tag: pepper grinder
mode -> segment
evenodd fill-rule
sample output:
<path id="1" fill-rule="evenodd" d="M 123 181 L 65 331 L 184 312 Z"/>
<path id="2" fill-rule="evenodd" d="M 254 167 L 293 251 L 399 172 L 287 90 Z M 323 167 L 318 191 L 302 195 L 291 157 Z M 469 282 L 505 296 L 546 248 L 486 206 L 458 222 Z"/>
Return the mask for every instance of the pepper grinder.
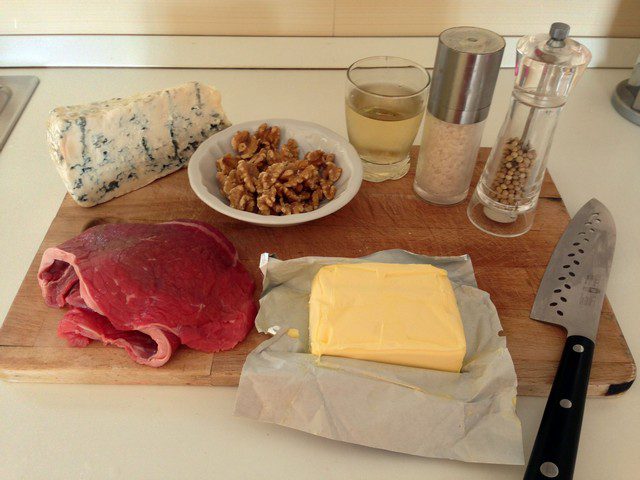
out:
<path id="1" fill-rule="evenodd" d="M 585 46 L 568 37 L 570 26 L 563 23 L 553 23 L 548 34 L 525 36 L 519 40 L 516 51 L 515 84 L 512 93 L 510 107 L 467 210 L 468 217 L 477 228 L 495 236 L 512 237 L 524 234 L 531 228 L 546 168 L 549 151 L 558 119 L 572 89 L 578 81 L 591 59 L 591 53 Z"/>

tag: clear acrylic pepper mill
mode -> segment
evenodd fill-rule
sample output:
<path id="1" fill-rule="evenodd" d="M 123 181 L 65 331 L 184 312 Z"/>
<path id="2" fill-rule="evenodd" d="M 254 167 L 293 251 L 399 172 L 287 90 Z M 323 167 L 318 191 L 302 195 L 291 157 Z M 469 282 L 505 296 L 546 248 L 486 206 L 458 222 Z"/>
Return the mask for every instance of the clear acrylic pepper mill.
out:
<path id="1" fill-rule="evenodd" d="M 515 74 L 515 81 L 510 107 L 467 210 L 468 217 L 475 226 L 488 233 L 497 236 L 512 237 L 524 234 L 531 228 L 545 172 L 549 151 L 559 116 L 571 90 L 584 72 L 591 58 L 591 53 L 586 47 L 568 37 L 570 26 L 563 23 L 553 23 L 549 33 L 523 37 L 518 41 Z"/>

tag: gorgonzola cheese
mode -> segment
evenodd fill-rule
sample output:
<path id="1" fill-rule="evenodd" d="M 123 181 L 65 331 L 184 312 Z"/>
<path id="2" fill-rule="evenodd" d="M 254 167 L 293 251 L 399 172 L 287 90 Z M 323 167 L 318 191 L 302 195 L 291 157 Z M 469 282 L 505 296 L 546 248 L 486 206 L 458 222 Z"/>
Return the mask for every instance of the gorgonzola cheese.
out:
<path id="1" fill-rule="evenodd" d="M 193 152 L 206 138 L 230 125 L 221 105 L 221 94 L 213 87 L 193 82 L 171 89 L 84 105 L 55 108 L 50 114 L 47 135 L 51 156 L 70 194 L 79 205 L 88 207 L 104 202 L 142 187 L 185 166 Z"/>

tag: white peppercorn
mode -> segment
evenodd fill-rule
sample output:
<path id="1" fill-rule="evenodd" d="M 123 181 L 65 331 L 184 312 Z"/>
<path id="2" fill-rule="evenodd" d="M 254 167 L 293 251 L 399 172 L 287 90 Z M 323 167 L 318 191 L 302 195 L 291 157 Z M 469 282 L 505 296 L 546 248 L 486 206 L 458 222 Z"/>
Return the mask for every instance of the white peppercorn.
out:
<path id="1" fill-rule="evenodd" d="M 502 149 L 502 156 L 499 168 L 492 182 L 490 196 L 495 200 L 505 205 L 515 206 L 519 205 L 525 193 L 525 189 L 528 177 L 537 154 L 535 149 L 531 148 L 528 144 L 524 144 L 520 138 L 515 137 L 508 140 Z"/>

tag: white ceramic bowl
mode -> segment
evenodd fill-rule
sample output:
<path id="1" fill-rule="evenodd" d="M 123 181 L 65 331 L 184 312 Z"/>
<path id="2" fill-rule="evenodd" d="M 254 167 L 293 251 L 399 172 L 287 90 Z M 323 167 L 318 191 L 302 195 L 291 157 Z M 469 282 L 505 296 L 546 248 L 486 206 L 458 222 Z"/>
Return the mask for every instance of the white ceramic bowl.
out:
<path id="1" fill-rule="evenodd" d="M 237 124 L 213 135 L 200 145 L 191 157 L 188 167 L 188 174 L 191 187 L 200 199 L 215 210 L 232 218 L 263 226 L 287 226 L 300 224 L 324 217 L 342 208 L 355 196 L 361 185 L 363 174 L 361 161 L 354 147 L 345 139 L 329 129 L 313 123 L 289 119 L 268 119 Z M 256 131 L 262 123 L 280 127 L 282 142 L 292 137 L 298 142 L 301 153 L 319 149 L 335 154 L 335 163 L 343 169 L 341 177 L 335 184 L 337 190 L 335 198 L 330 201 L 325 200 L 316 211 L 282 216 L 267 216 L 243 211 L 232 208 L 227 199 L 221 192 L 216 179 L 216 160 L 227 153 L 232 153 L 231 140 L 235 133 L 242 130 Z"/>

